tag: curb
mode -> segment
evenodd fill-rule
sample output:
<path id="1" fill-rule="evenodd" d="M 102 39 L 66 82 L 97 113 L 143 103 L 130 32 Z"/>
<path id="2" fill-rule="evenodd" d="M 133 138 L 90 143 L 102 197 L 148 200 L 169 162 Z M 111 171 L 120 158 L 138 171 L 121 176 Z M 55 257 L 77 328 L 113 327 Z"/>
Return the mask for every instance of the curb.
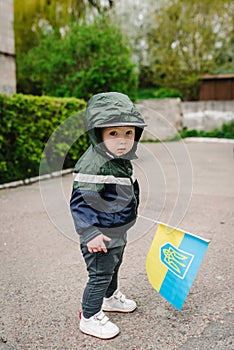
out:
<path id="1" fill-rule="evenodd" d="M 67 169 L 60 171 L 52 172 L 52 173 L 39 176 L 25 179 L 26 180 L 20 180 L 7 183 L 3 184 L 0 185 L 0 190 L 4 189 L 15 188 L 20 186 L 29 185 L 33 183 L 49 179 L 59 177 L 64 175 L 69 174 L 73 172 L 73 168 L 71 169 Z"/>
<path id="2" fill-rule="evenodd" d="M 234 144 L 234 139 L 215 138 L 203 137 L 189 137 L 182 139 L 186 142 L 190 142 L 205 143 L 227 143 Z"/>
<path id="3" fill-rule="evenodd" d="M 40 176 L 24 179 L 26 180 L 20 180 L 3 184 L 0 185 L 0 190 L 5 189 L 13 188 L 17 187 L 31 184 L 40 181 L 62 176 L 73 172 L 73 168 L 71 169 L 67 169 L 60 171 L 52 172 L 51 174 L 47 174 Z M 180 139 L 187 143 L 191 142 L 200 143 L 226 143 L 233 144 L 234 146 L 234 139 L 213 138 L 199 137 L 187 137 L 189 138 Z"/>

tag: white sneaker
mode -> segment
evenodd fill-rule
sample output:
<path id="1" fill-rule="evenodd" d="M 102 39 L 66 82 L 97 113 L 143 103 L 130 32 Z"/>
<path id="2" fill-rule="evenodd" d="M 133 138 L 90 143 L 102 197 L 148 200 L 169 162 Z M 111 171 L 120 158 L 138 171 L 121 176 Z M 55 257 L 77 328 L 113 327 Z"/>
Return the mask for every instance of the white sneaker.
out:
<path id="1" fill-rule="evenodd" d="M 83 333 L 102 339 L 110 339 L 116 336 L 120 332 L 118 327 L 113 323 L 112 323 L 102 310 L 98 312 L 98 313 L 87 319 L 80 313 L 80 329 Z"/>
<path id="2" fill-rule="evenodd" d="M 126 313 L 131 312 L 135 310 L 137 306 L 136 302 L 132 300 L 126 298 L 124 294 L 123 294 L 118 290 L 116 290 L 112 296 L 108 298 L 104 298 L 103 304 L 102 305 L 102 309 L 103 311 L 124 312 Z"/>

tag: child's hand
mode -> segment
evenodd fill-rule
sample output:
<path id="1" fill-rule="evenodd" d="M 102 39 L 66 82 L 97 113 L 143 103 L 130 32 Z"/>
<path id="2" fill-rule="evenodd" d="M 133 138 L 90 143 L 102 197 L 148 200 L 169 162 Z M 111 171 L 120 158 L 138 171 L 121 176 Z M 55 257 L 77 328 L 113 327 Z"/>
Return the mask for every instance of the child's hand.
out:
<path id="1" fill-rule="evenodd" d="M 91 253 L 93 253 L 97 252 L 102 251 L 106 253 L 107 253 L 107 249 L 105 245 L 104 241 L 106 241 L 108 242 L 112 240 L 108 237 L 102 234 L 100 234 L 100 235 L 91 240 L 87 243 L 88 251 Z"/>

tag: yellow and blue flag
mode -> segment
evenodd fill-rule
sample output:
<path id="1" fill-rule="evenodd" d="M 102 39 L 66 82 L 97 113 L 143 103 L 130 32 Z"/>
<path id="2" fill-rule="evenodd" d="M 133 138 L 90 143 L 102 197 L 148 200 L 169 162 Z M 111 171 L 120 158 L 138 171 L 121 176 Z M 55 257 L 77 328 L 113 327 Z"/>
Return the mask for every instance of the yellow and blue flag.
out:
<path id="1" fill-rule="evenodd" d="M 146 270 L 149 281 L 154 288 L 169 302 L 178 309 L 181 310 L 200 266 L 210 241 L 197 236 L 169 226 L 160 223 L 158 227 L 146 260 Z"/>

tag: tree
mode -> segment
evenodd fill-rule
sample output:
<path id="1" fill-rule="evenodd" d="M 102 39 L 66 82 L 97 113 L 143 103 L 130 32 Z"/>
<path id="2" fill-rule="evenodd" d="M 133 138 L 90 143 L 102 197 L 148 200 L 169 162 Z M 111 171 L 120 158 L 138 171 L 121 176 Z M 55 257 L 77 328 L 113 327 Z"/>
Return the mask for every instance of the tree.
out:
<path id="1" fill-rule="evenodd" d="M 43 0 L 14 0 L 14 22 L 15 36 L 16 54 L 26 52 L 34 46 L 38 45 L 44 33 L 54 30 L 61 30 L 72 22 L 76 22 L 88 16 L 90 12 L 104 13 L 109 9 L 113 7 L 113 1 L 109 0 L 104 2 L 100 0 Z"/>
<path id="2" fill-rule="evenodd" d="M 89 25 L 84 22 L 72 25 L 63 35 L 58 31 L 47 34 L 44 39 L 40 41 L 38 46 L 34 47 L 22 56 L 21 63 L 19 67 L 19 92 L 41 95 L 43 94 L 60 97 L 71 96 L 88 99 L 94 93 L 109 91 L 113 90 L 122 92 L 128 94 L 133 100 L 136 98 L 137 80 L 137 75 L 135 70 L 135 66 L 132 62 L 131 55 L 126 38 L 124 38 L 119 29 L 109 24 L 108 20 L 100 19 Z"/>
<path id="3" fill-rule="evenodd" d="M 66 32 L 72 23 L 78 23 L 82 21 L 92 21 L 95 16 L 101 17 L 113 7 L 113 1 L 111 0 L 58 0 L 14 0 L 14 25 L 15 37 L 16 59 L 17 91 L 24 91 L 28 83 L 22 77 L 22 59 L 29 50 L 39 45 L 40 41 L 45 37 L 56 32 L 62 35 Z M 34 90 L 38 92 L 38 83 Z"/>
<path id="4" fill-rule="evenodd" d="M 198 94 L 200 76 L 205 73 L 215 71 L 221 65 L 219 64 L 233 66 L 233 21 L 234 5 L 232 1 L 226 0 L 222 1 L 216 0 L 168 0 L 164 5 L 157 9 L 154 15 L 154 22 L 149 30 L 147 38 L 148 48 L 148 56 L 149 68 L 152 73 L 152 84 L 177 89 L 182 92 L 186 99 L 196 99 Z"/>

